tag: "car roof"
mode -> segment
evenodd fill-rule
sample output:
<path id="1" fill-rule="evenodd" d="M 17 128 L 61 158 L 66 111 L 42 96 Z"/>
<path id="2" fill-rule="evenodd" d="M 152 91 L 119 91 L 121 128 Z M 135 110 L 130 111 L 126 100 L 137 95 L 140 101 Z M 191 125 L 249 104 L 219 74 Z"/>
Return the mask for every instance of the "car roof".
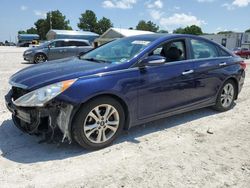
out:
<path id="1" fill-rule="evenodd" d="M 132 36 L 128 38 L 131 38 L 145 40 L 155 40 L 160 39 L 164 40 L 178 38 L 189 38 L 205 40 L 211 42 L 213 41 L 204 38 L 200 36 L 187 34 L 164 34 L 156 33 L 154 34 L 147 34 Z"/>
<path id="2" fill-rule="evenodd" d="M 223 49 L 229 53 L 231 53 L 232 52 L 220 44 L 217 43 L 211 40 L 205 38 L 201 36 L 194 35 L 188 34 L 165 34 L 157 33 L 155 34 L 146 34 L 134 36 L 128 37 L 126 38 L 131 38 L 135 40 L 150 40 L 156 43 L 162 42 L 166 40 L 176 39 L 181 38 L 186 38 L 200 40 L 207 42 Z"/>

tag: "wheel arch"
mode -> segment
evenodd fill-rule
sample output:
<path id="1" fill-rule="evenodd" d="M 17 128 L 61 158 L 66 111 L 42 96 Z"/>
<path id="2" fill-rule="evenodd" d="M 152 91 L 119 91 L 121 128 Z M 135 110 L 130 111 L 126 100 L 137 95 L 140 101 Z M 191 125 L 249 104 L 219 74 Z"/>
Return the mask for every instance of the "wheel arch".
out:
<path id="1" fill-rule="evenodd" d="M 47 54 L 41 51 L 39 51 L 35 53 L 34 58 L 34 62 L 36 57 L 36 56 L 40 54 L 44 55 L 46 58 L 47 61 L 48 59 L 48 58 Z"/>
<path id="2" fill-rule="evenodd" d="M 231 76 L 233 77 L 229 77 L 226 79 L 225 80 L 222 85 L 220 89 L 222 88 L 225 83 L 231 80 L 232 81 L 233 81 L 236 87 L 236 91 L 235 100 L 239 99 L 238 98 L 239 90 L 239 82 L 238 81 L 235 77 Z"/>
<path id="3" fill-rule="evenodd" d="M 129 109 L 128 105 L 123 98 L 115 94 L 111 93 L 101 93 L 103 94 L 99 94 L 91 97 L 83 102 L 79 105 L 77 106 L 77 110 L 76 108 L 74 115 L 73 113 L 72 121 L 71 121 L 69 129 L 71 133 L 72 125 L 74 123 L 74 119 L 81 107 L 83 106 L 87 103 L 101 97 L 109 97 L 114 99 L 120 103 L 124 111 L 125 115 L 125 124 L 123 128 L 124 130 L 128 130 L 129 129 L 130 121 L 130 116 Z"/>

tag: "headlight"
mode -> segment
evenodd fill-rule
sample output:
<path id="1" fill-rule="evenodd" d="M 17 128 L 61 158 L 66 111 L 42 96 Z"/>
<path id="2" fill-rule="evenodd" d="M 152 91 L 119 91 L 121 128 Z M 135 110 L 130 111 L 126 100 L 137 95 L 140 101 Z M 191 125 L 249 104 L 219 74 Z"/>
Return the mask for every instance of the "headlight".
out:
<path id="1" fill-rule="evenodd" d="M 32 53 L 34 52 L 31 51 L 27 51 L 23 54 L 28 55 Z"/>
<path id="2" fill-rule="evenodd" d="M 76 80 L 77 79 L 72 79 L 74 80 L 70 80 L 64 81 L 49 85 L 33 91 L 24 95 L 13 102 L 16 106 L 29 107 L 39 107 L 44 106 L 44 104 L 51 100 L 70 87 Z"/>

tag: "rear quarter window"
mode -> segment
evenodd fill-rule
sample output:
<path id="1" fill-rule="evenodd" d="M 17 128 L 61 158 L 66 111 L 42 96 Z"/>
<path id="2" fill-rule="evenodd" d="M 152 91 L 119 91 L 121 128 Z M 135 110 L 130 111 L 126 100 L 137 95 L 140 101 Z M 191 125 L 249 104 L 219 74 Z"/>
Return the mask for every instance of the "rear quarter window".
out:
<path id="1" fill-rule="evenodd" d="M 219 55 L 216 46 L 211 43 L 201 40 L 191 39 L 191 44 L 193 52 L 193 58 L 195 59 L 199 59 L 210 58 L 219 57 Z"/>
<path id="2" fill-rule="evenodd" d="M 219 47 L 218 48 L 218 49 L 220 57 L 227 57 L 232 56 L 230 53 Z"/>

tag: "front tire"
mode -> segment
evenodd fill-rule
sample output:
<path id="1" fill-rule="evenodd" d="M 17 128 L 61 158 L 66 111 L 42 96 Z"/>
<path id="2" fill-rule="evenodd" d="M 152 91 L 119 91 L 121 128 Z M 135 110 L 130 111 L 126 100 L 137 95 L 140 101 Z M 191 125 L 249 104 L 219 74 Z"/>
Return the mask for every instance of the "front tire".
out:
<path id="1" fill-rule="evenodd" d="M 231 80 L 229 80 L 224 83 L 217 97 L 216 104 L 214 107 L 215 110 L 222 112 L 230 110 L 233 106 L 234 105 L 234 101 L 236 98 L 237 92 L 235 82 L 234 82 Z"/>
<path id="2" fill-rule="evenodd" d="M 38 64 L 39 63 L 43 63 L 47 61 L 47 59 L 46 55 L 42 53 L 39 53 L 35 55 L 34 59 L 34 63 Z"/>
<path id="3" fill-rule="evenodd" d="M 112 143 L 119 135 L 124 127 L 125 119 L 125 114 L 123 108 L 120 103 L 116 100 L 110 97 L 100 97 L 92 101 L 88 102 L 81 107 L 79 111 L 76 115 L 72 127 L 72 135 L 76 142 L 80 145 L 85 148 L 94 150 L 99 149 L 106 147 Z"/>

